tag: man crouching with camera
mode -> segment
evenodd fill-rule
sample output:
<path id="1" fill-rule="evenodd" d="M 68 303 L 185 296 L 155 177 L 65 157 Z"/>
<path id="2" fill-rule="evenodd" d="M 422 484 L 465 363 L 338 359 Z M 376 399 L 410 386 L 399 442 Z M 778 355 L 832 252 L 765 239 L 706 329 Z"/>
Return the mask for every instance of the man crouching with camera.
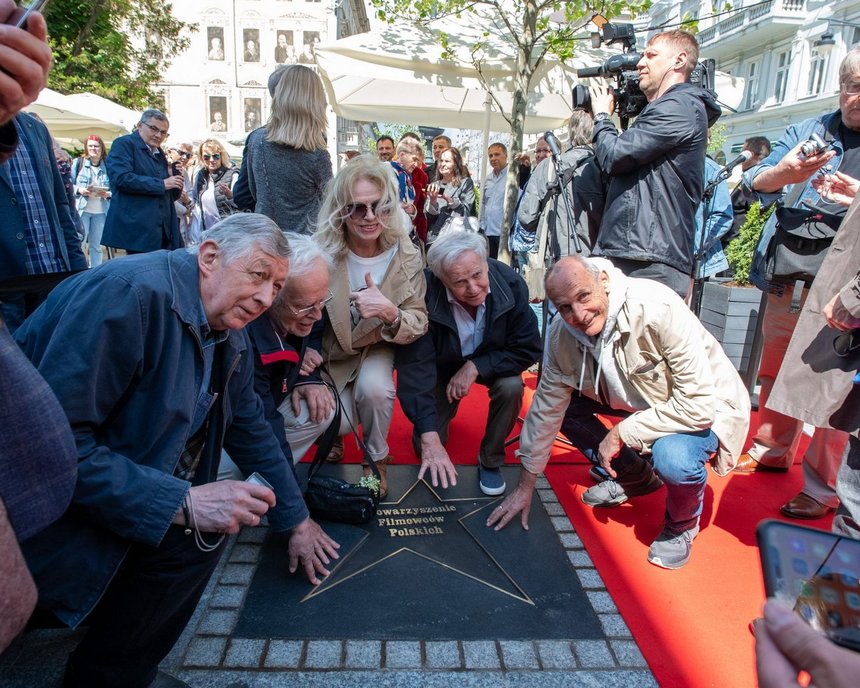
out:
<path id="1" fill-rule="evenodd" d="M 854 48 L 842 61 L 839 68 L 839 110 L 789 125 L 767 158 L 744 174 L 743 186 L 756 193 L 763 207 L 779 200 L 784 209 L 795 209 L 795 216 L 806 210 L 810 216 L 804 220 L 814 235 L 833 235 L 817 223 L 817 218 L 829 218 L 829 225 L 837 228 L 847 209 L 829 196 L 825 175 L 845 175 L 860 179 L 860 48 Z M 735 470 L 741 473 L 768 471 L 785 472 L 794 463 L 803 426 L 801 421 L 767 408 L 768 400 L 807 295 L 811 281 L 829 249 L 829 241 L 813 251 L 803 251 L 809 257 L 797 262 L 787 275 L 774 260 L 782 234 L 777 231 L 779 213 L 785 229 L 786 211 L 781 209 L 772 214 L 765 225 L 753 260 L 750 278 L 754 284 L 768 294 L 762 329 L 763 333 L 762 358 L 760 366 L 759 427 L 749 451 L 741 457 Z M 827 427 L 817 427 L 803 457 L 804 485 L 802 491 L 780 507 L 783 515 L 800 519 L 818 519 L 829 514 L 840 504 L 835 492 L 836 478 L 848 437 L 845 432 Z M 806 276 L 797 283 L 802 271 Z"/>
<path id="2" fill-rule="evenodd" d="M 610 119 L 615 109 L 615 94 L 609 86 L 592 87 L 590 95 L 595 122 L 593 137 L 595 154 L 601 168 L 610 178 L 605 209 L 594 253 L 607 257 L 628 276 L 653 279 L 666 285 L 684 298 L 689 290 L 693 268 L 695 214 L 703 193 L 702 167 L 707 145 L 707 130 L 720 115 L 713 93 L 687 81 L 698 62 L 699 46 L 691 34 L 678 30 L 653 35 L 638 63 L 639 86 L 649 102 L 629 129 L 620 134 Z"/>

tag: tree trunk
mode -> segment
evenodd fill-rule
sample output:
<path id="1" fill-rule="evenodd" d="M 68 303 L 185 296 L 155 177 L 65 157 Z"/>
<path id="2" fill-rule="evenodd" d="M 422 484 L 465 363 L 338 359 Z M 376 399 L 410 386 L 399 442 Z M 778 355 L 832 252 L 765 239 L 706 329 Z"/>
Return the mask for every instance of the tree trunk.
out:
<path id="1" fill-rule="evenodd" d="M 78 57 L 82 51 L 85 43 L 89 37 L 93 30 L 100 14 L 106 7 L 108 0 L 93 0 L 90 15 L 86 23 L 79 32 L 71 53 L 72 57 Z"/>
<path id="2" fill-rule="evenodd" d="M 517 55 L 517 64 L 512 101 L 511 124 L 511 148 L 509 152 L 509 163 L 505 194 L 504 213 L 500 239 L 499 260 L 508 264 L 512 263 L 508 247 L 508 237 L 514 222 L 517 203 L 519 197 L 518 178 L 519 163 L 515 159 L 522 150 L 522 146 L 528 94 L 532 76 L 535 70 L 531 57 L 535 44 L 536 27 L 538 14 L 535 0 L 526 0 L 524 4 L 523 21 L 522 47 Z"/>

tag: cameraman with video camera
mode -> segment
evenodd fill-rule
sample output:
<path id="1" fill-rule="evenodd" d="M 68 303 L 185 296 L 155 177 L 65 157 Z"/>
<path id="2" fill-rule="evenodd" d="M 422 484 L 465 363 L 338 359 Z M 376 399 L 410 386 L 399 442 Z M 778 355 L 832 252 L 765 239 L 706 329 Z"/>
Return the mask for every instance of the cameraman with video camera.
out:
<path id="1" fill-rule="evenodd" d="M 593 141 L 596 156 L 601 168 L 610 178 L 605 209 L 594 253 L 607 257 L 628 276 L 649 278 L 665 284 L 684 298 L 690 287 L 693 269 L 695 217 L 703 192 L 703 169 L 708 129 L 719 117 L 720 111 L 712 92 L 687 81 L 698 63 L 699 49 L 695 38 L 687 32 L 674 30 L 653 35 L 636 67 L 639 73 L 639 86 L 648 102 L 629 129 L 619 133 L 610 118 L 615 110 L 615 91 L 609 86 L 591 87 L 590 98 L 595 118 Z"/>
<path id="2" fill-rule="evenodd" d="M 735 471 L 742 473 L 765 471 L 786 472 L 794 462 L 803 426 L 802 422 L 766 406 L 814 276 L 846 211 L 845 207 L 832 201 L 820 183 L 822 174 L 833 175 L 837 172 L 860 179 L 860 48 L 853 48 L 839 66 L 839 110 L 789 125 L 767 159 L 743 174 L 743 185 L 757 194 L 763 206 L 779 201 L 778 207 L 765 224 L 753 260 L 750 276 L 752 282 L 768 294 L 763 323 L 762 359 L 760 364 L 759 427 L 748 452 L 740 457 Z M 829 514 L 840 504 L 835 492 L 836 479 L 847 440 L 846 432 L 826 427 L 817 427 L 803 457 L 804 485 L 802 491 L 781 507 L 782 515 L 800 519 L 818 519 Z M 792 267 L 787 271 L 781 258 L 786 255 L 785 232 L 794 219 L 800 225 L 792 231 L 803 231 L 803 224 L 822 241 L 808 242 L 803 252 L 807 256 L 817 255 L 817 261 L 796 256 Z"/>

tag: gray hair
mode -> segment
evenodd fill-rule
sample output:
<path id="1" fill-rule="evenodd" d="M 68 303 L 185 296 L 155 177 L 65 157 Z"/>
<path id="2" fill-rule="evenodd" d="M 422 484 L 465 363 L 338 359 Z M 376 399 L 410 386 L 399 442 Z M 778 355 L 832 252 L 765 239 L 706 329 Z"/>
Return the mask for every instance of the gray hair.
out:
<path id="1" fill-rule="evenodd" d="M 853 78 L 856 79 L 860 74 L 860 46 L 855 46 L 847 54 L 840 64 L 839 69 L 839 80 L 840 86 Z"/>
<path id="2" fill-rule="evenodd" d="M 140 119 L 140 123 L 146 123 L 148 120 L 153 119 L 160 121 L 168 122 L 169 121 L 166 115 L 161 111 L 157 109 L 146 109 L 141 115 Z"/>
<path id="3" fill-rule="evenodd" d="M 226 217 L 204 232 L 200 242 L 211 240 L 217 244 L 226 264 L 251 255 L 256 250 L 260 250 L 267 255 L 281 259 L 291 257 L 290 244 L 276 223 L 266 216 L 254 213 L 236 213 Z M 186 248 L 189 253 L 198 254 L 199 245 Z"/>
<path id="4" fill-rule="evenodd" d="M 289 270 L 287 280 L 307 274 L 312 270 L 317 262 L 322 261 L 330 277 L 334 264 L 332 256 L 327 252 L 316 242 L 308 236 L 295 233 L 287 233 L 287 239 L 291 253 Z"/>
<path id="5" fill-rule="evenodd" d="M 487 262 L 488 252 L 485 238 L 477 232 L 465 231 L 451 231 L 441 236 L 434 241 L 427 253 L 427 259 L 428 267 L 437 278 L 441 279 L 451 264 L 465 251 L 471 251 L 479 256 L 483 262 Z"/>
<path id="6" fill-rule="evenodd" d="M 594 125 L 593 116 L 585 110 L 579 109 L 575 109 L 572 113 L 568 123 L 569 142 L 571 146 L 583 146 L 591 144 Z"/>
<path id="7" fill-rule="evenodd" d="M 365 154 L 354 158 L 340 170 L 329 184 L 319 212 L 317 230 L 314 237 L 326 251 L 336 259 L 346 255 L 347 251 L 346 232 L 346 221 L 343 215 L 344 210 L 353 200 L 353 188 L 359 180 L 367 180 L 379 189 L 381 195 L 379 206 L 381 216 L 379 222 L 384 227 L 379 239 L 382 250 L 388 249 L 402 238 L 407 238 L 411 224 L 407 215 L 400 208 L 397 180 L 393 167 L 388 163 L 377 160 L 373 155 Z"/>

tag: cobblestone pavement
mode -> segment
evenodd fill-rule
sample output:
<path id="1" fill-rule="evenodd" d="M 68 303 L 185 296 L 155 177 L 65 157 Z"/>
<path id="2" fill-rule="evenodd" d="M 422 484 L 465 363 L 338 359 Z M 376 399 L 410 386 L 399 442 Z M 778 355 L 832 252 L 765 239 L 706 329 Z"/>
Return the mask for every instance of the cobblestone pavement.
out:
<path id="1" fill-rule="evenodd" d="M 602 625 L 607 640 L 448 640 L 444 641 L 290 640 L 233 637 L 232 633 L 257 564 L 266 528 L 246 529 L 233 538 L 188 628 L 161 667 L 198 688 L 316 687 L 335 688 L 373 683 L 377 688 L 531 687 L 626 686 L 645 687 L 658 685 L 574 529 L 545 478 L 538 479 L 538 493 L 580 581 Z M 76 637 L 70 631 L 38 631 L 12 647 L 0 662 L 0 684 L 6 688 L 38 688 L 56 686 L 64 657 Z"/>

